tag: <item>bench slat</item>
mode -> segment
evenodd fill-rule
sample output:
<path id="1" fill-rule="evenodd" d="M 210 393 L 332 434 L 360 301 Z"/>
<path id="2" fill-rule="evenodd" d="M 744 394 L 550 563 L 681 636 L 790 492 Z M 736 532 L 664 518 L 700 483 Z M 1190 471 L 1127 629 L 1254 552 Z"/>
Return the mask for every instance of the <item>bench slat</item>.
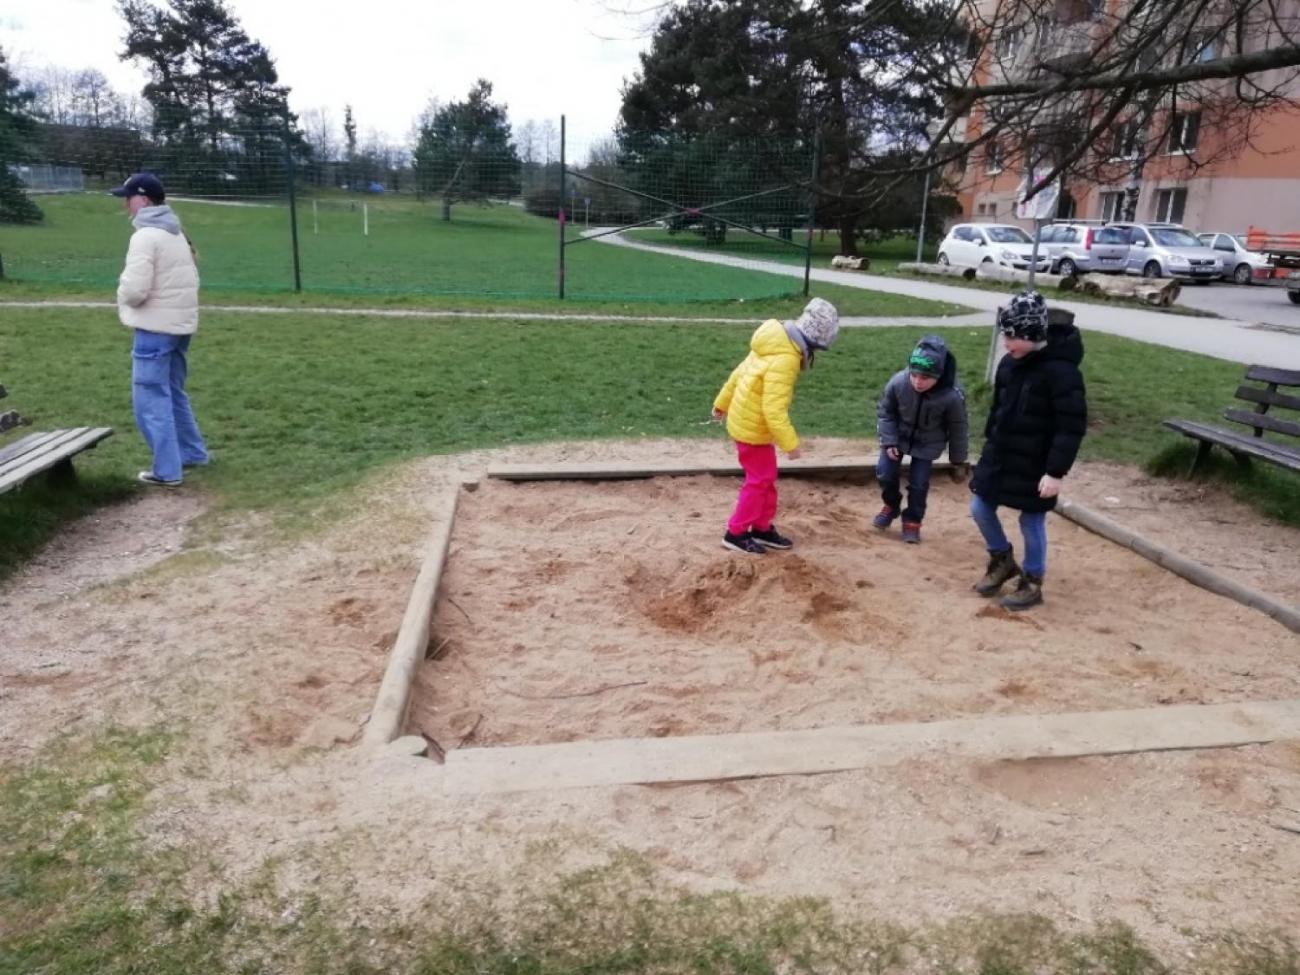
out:
<path id="1" fill-rule="evenodd" d="M 113 433 L 111 428 L 77 428 L 72 430 L 56 431 L 52 440 L 13 460 L 6 468 L 0 469 L 0 493 L 4 493 L 26 480 L 66 459 L 94 446 Z"/>
<path id="2" fill-rule="evenodd" d="M 0 449 L 0 469 L 12 459 L 39 447 L 58 436 L 62 431 L 54 431 L 50 432 L 40 432 L 29 434 Z"/>
<path id="3" fill-rule="evenodd" d="M 1300 397 L 1291 396 L 1277 392 L 1252 386 L 1239 386 L 1236 392 L 1236 398 L 1246 401 L 1262 404 L 1272 407 L 1278 407 L 1296 410 L 1300 410 Z"/>
<path id="4" fill-rule="evenodd" d="M 1253 427 L 1300 438 L 1300 423 L 1275 417 L 1271 415 L 1236 409 L 1226 409 L 1223 414 L 1225 419 Z"/>
<path id="5" fill-rule="evenodd" d="M 1293 470 L 1300 471 L 1300 449 L 1241 434 L 1235 431 L 1212 426 L 1195 421 L 1175 420 L 1165 420 L 1163 426 L 1192 438 L 1220 445 L 1230 450 L 1257 457 L 1268 462 Z"/>
<path id="6" fill-rule="evenodd" d="M 1257 365 L 1253 365 L 1248 368 L 1246 375 L 1246 380 L 1258 381 L 1285 386 L 1300 386 L 1300 370 L 1289 370 Z"/>

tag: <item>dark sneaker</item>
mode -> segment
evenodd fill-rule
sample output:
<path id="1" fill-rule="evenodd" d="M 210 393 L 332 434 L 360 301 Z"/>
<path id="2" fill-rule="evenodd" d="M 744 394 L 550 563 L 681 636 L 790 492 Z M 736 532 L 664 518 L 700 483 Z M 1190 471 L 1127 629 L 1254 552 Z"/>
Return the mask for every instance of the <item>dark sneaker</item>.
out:
<path id="1" fill-rule="evenodd" d="M 784 550 L 792 549 L 793 541 L 789 538 L 780 534 L 773 524 L 769 529 L 761 531 L 757 529 L 750 530 L 750 538 L 765 548 Z"/>
<path id="2" fill-rule="evenodd" d="M 749 533 L 738 535 L 728 532 L 723 535 L 722 547 L 748 555 L 763 555 L 767 549 L 752 538 Z"/>
<path id="3" fill-rule="evenodd" d="M 907 543 L 914 544 L 919 544 L 921 541 L 921 522 L 916 522 L 904 521 L 902 524 L 902 540 Z"/>
<path id="4" fill-rule="evenodd" d="M 153 486 L 176 487 L 182 485 L 182 479 L 166 480 L 158 477 L 150 471 L 140 471 L 137 476 L 139 481 Z"/>
<path id="5" fill-rule="evenodd" d="M 1009 548 L 1003 552 L 991 554 L 985 575 L 974 586 L 975 591 L 982 596 L 989 597 L 995 596 L 1006 582 L 1020 574 L 1020 568 L 1014 560 L 1013 549 Z"/>
<path id="6" fill-rule="evenodd" d="M 1028 609 L 1043 602 L 1042 585 L 1042 578 L 1026 574 L 1022 574 L 1015 590 L 1000 600 L 1000 604 L 1006 609 L 1016 611 Z"/>
<path id="7" fill-rule="evenodd" d="M 894 520 L 898 517 L 898 511 L 886 505 L 881 510 L 872 520 L 873 527 L 884 530 L 889 528 Z"/>

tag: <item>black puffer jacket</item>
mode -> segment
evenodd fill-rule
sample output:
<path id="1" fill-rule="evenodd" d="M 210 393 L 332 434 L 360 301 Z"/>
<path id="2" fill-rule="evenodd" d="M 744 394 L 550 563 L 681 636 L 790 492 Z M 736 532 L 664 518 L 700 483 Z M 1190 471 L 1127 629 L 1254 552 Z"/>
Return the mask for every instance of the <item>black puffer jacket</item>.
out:
<path id="1" fill-rule="evenodd" d="M 877 431 L 881 447 L 896 447 L 905 455 L 924 460 L 935 460 L 947 447 L 951 463 L 966 463 L 968 450 L 968 429 L 965 396 L 957 380 L 957 361 L 940 336 L 927 336 L 918 344 L 940 363 L 941 374 L 935 386 L 922 395 L 912 388 L 908 368 L 896 373 L 887 384 L 877 406 Z"/>
<path id="2" fill-rule="evenodd" d="M 1086 431 L 1087 420 L 1085 386 L 1079 366 L 1084 356 L 1080 332 L 1073 325 L 1053 325 L 1049 326 L 1047 346 L 1018 360 L 1005 355 L 997 371 L 994 400 L 985 429 L 986 441 L 971 481 L 972 491 L 991 503 L 1029 511 L 1046 511 L 1054 508 L 1056 499 L 1044 499 L 1038 496 L 1038 484 L 1045 473 L 1061 479 L 1068 474 Z"/>

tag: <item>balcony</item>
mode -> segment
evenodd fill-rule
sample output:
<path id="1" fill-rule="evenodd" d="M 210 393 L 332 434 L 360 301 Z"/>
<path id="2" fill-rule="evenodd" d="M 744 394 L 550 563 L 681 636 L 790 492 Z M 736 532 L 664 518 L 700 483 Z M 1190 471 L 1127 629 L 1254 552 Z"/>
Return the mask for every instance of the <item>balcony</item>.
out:
<path id="1" fill-rule="evenodd" d="M 1074 24 L 1068 25 L 1044 22 L 1039 24 L 1033 33 L 1022 42 L 1016 53 L 1011 70 L 1015 76 L 1022 77 L 1043 71 L 1062 71 L 1081 66 L 1093 53 L 1093 38 L 1086 24 Z"/>

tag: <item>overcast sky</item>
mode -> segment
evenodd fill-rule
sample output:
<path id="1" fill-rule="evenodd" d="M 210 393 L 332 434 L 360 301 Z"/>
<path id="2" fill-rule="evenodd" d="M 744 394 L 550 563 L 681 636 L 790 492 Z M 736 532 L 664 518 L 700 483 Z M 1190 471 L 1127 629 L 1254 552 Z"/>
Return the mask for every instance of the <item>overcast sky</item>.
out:
<path id="1" fill-rule="evenodd" d="M 495 97 L 507 103 L 512 121 L 557 119 L 565 112 L 575 144 L 610 133 L 616 120 L 622 83 L 638 69 L 637 54 L 648 42 L 637 19 L 611 12 L 610 6 L 626 9 L 623 0 L 374 0 L 328 5 L 301 0 L 227 0 L 246 31 L 268 48 L 276 61 L 281 81 L 292 88 L 290 103 L 295 112 L 327 106 L 339 125 L 344 105 L 351 102 L 362 136 L 372 127 L 401 142 L 430 95 L 446 101 L 463 97 L 476 77 L 485 77 L 494 84 Z M 119 91 L 138 91 L 145 79 L 142 72 L 117 58 L 125 28 L 113 0 L 4 0 L 0 16 L 0 46 L 22 74 L 49 64 L 71 69 L 98 67 Z"/>

